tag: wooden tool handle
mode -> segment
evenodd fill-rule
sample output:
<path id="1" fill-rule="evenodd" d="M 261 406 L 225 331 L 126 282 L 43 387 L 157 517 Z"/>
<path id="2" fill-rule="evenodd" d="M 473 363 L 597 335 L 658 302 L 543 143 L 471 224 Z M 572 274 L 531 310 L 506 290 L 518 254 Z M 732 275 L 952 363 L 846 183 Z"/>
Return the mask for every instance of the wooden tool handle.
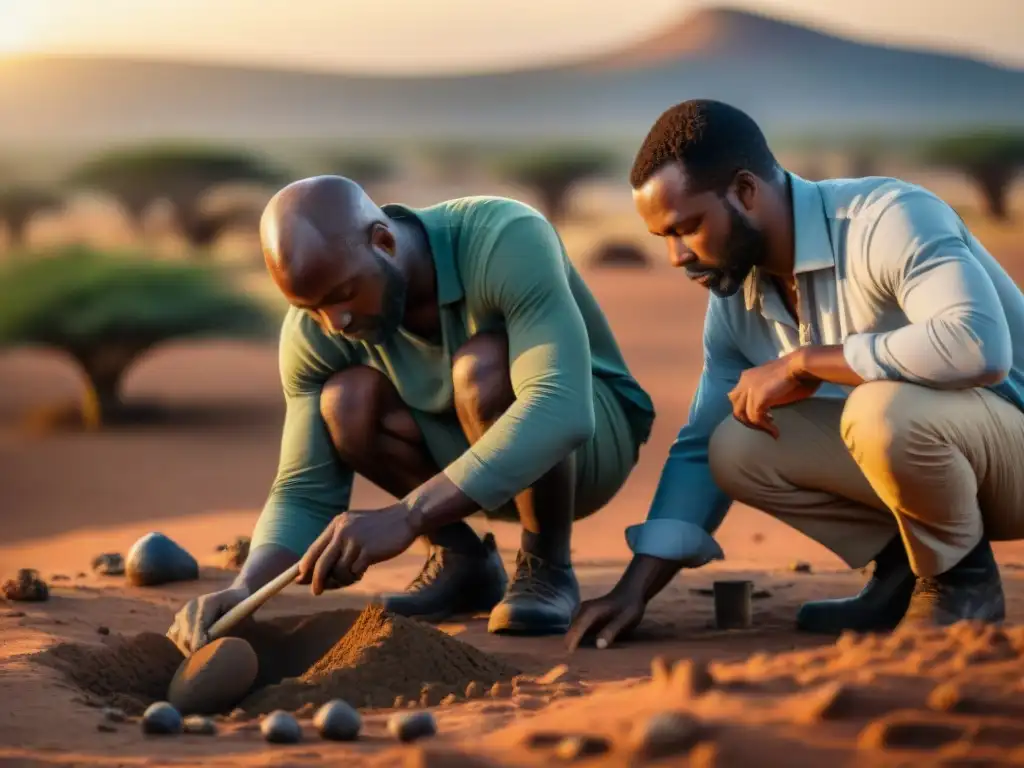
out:
<path id="1" fill-rule="evenodd" d="M 297 578 L 299 571 L 299 563 L 296 563 L 277 577 L 263 586 L 230 610 L 213 624 L 208 631 L 207 635 L 210 641 L 214 640 L 225 635 L 241 621 L 253 613 L 268 600 L 282 590 Z"/>

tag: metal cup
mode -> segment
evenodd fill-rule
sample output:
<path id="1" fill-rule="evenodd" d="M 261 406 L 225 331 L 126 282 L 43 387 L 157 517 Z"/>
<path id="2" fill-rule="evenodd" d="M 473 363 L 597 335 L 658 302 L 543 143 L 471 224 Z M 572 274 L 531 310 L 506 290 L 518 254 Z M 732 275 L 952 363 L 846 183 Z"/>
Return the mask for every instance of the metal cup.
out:
<path id="1" fill-rule="evenodd" d="M 715 616 L 716 626 L 721 629 L 742 629 L 749 628 L 752 624 L 752 602 L 753 582 L 748 580 L 724 580 L 714 582 L 713 587 Z"/>

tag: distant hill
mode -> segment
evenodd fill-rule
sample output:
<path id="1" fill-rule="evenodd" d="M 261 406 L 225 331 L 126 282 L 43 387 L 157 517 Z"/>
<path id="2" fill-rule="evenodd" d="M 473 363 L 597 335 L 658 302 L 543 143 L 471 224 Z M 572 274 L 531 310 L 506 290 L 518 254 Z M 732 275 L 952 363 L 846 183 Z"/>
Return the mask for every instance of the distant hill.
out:
<path id="1" fill-rule="evenodd" d="M 1024 125 L 1024 73 L 961 57 L 864 44 L 746 12 L 713 9 L 692 14 L 653 37 L 609 53 L 561 66 L 479 75 L 435 77 L 375 77 L 127 59 L 40 56 L 0 62 L 0 143 L 82 145 L 173 137 L 243 141 L 432 138 L 524 139 L 582 137 L 637 140 L 665 107 L 691 97 L 713 97 L 742 106 L 773 133 L 945 130 L 959 125 L 1000 124 Z"/>

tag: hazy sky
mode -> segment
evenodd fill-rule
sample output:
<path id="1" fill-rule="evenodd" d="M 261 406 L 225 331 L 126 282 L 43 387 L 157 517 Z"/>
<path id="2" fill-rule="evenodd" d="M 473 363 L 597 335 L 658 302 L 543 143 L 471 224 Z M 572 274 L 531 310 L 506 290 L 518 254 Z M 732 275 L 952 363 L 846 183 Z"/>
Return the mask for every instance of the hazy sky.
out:
<path id="1" fill-rule="evenodd" d="M 149 55 L 241 61 L 265 64 L 385 72 L 435 72 L 498 67 L 567 58 L 634 39 L 698 7 L 720 4 L 709 0 L 307 0 L 0 0 L 0 53 L 25 50 Z M 733 0 L 732 5 L 784 16 L 869 40 L 884 40 L 965 52 L 1024 68 L 1024 0 Z"/>

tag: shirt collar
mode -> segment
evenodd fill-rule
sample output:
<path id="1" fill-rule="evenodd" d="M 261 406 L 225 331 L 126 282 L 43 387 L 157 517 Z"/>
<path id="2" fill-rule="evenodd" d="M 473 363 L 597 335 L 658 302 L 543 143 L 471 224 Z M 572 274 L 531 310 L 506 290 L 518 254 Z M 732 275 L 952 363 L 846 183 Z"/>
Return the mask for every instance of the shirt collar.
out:
<path id="1" fill-rule="evenodd" d="M 798 275 L 809 272 L 835 268 L 835 259 L 829 229 L 829 219 L 820 187 L 817 183 L 802 178 L 790 172 L 788 176 L 791 188 L 794 232 L 794 274 Z M 757 306 L 761 276 L 756 267 L 749 276 L 744 286 L 746 307 L 750 311 Z"/>
<path id="2" fill-rule="evenodd" d="M 389 203 L 380 207 L 391 218 L 404 218 L 413 217 L 420 223 L 426 232 L 437 277 L 438 301 L 439 305 L 447 305 L 457 303 L 464 298 L 464 289 L 457 268 L 449 215 L 446 204 L 442 203 L 424 208 L 415 208 L 395 203 Z"/>

